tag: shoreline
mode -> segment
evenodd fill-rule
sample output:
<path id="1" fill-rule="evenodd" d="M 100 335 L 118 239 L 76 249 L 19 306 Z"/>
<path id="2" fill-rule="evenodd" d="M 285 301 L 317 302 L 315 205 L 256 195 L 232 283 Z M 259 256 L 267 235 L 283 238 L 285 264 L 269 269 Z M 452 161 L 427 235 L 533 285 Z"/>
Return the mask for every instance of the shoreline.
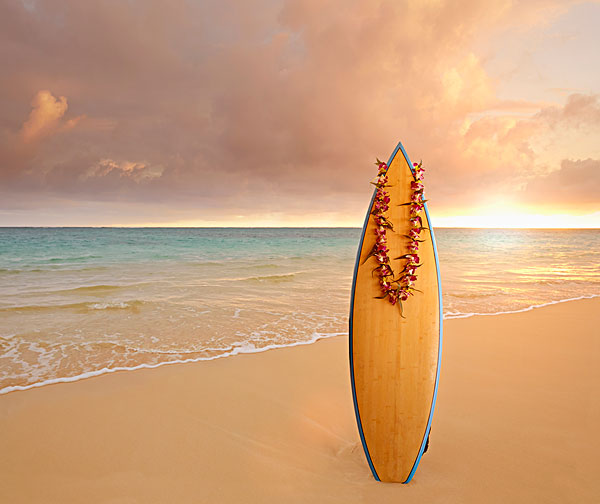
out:
<path id="1" fill-rule="evenodd" d="M 143 363 L 132 367 L 125 366 L 112 368 L 107 367 L 97 370 L 84 372 L 73 376 L 53 378 L 25 385 L 18 385 L 8 386 L 0 389 L 0 396 L 15 393 L 62 383 L 72 383 L 109 374 L 121 372 L 136 371 L 143 369 L 154 369 L 168 365 L 185 364 L 201 362 L 206 362 L 239 355 L 261 353 L 273 350 L 313 344 L 325 339 L 347 337 L 348 333 L 338 333 L 333 335 L 319 336 L 314 336 L 307 340 L 282 345 L 272 344 L 264 347 L 251 349 L 242 345 L 233 347 L 231 351 L 211 357 L 204 357 L 192 359 L 185 359 L 170 361 L 165 361 L 152 364 Z M 589 299 L 600 298 L 600 295 L 591 294 L 549 302 L 538 305 L 532 305 L 522 309 L 489 313 L 464 313 L 456 314 L 450 313 L 443 318 L 444 323 L 454 320 L 483 316 L 496 316 L 523 313 L 560 304 Z"/>
<path id="2" fill-rule="evenodd" d="M 478 313 L 480 312 L 469 313 L 449 314 L 452 316 L 448 317 L 444 316 L 444 321 L 449 320 L 469 318 L 475 316 L 493 316 L 513 314 L 522 313 L 559 304 L 587 299 L 600 298 L 600 294 L 592 294 L 588 295 L 584 295 L 572 298 L 561 299 L 557 301 L 552 301 L 536 305 L 531 305 L 521 309 L 488 313 Z"/>
<path id="3" fill-rule="evenodd" d="M 346 337 L 327 338 L 316 343 L 249 356 L 141 370 L 134 373 L 117 372 L 64 385 L 58 384 L 0 396 L 0 501 L 15 503 L 197 502 L 304 503 L 422 502 L 441 503 L 593 503 L 600 492 L 599 471 L 600 369 L 596 364 L 600 349 L 597 327 L 600 320 L 600 299 L 587 299 L 517 314 L 452 320 L 445 324 L 439 393 L 433 420 L 430 446 L 410 484 L 379 484 L 372 477 L 360 444 L 351 395 Z"/>
<path id="4" fill-rule="evenodd" d="M 126 367 L 104 368 L 95 371 L 91 371 L 70 377 L 63 377 L 55 378 L 39 382 L 24 386 L 11 386 L 0 389 L 0 396 L 15 392 L 19 392 L 61 383 L 73 383 L 91 378 L 95 378 L 109 374 L 123 372 L 138 371 L 144 369 L 154 369 L 168 365 L 188 364 L 192 363 L 207 362 L 240 355 L 250 355 L 280 349 L 313 344 L 321 340 L 326 339 L 347 336 L 347 333 L 334 334 L 336 335 L 318 337 L 307 340 L 284 345 L 276 345 L 274 344 L 252 350 L 244 349 L 244 346 L 235 346 L 232 351 L 217 355 L 212 357 L 166 361 L 153 364 L 149 364 L 143 363 L 136 366 Z"/>

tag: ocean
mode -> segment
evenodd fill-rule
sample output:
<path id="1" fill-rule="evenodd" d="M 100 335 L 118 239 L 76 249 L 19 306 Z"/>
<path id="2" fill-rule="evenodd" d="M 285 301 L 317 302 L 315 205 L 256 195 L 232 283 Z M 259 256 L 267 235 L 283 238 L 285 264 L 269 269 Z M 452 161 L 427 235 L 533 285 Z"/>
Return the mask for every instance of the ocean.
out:
<path id="1" fill-rule="evenodd" d="M 167 363 L 206 360 L 280 347 L 312 343 L 322 338 L 347 334 L 350 291 L 360 228 L 0 228 L 0 393 L 128 369 L 159 366 Z M 523 311 L 554 303 L 600 295 L 600 230 L 538 230 L 436 229 L 441 271 L 445 319 Z"/>

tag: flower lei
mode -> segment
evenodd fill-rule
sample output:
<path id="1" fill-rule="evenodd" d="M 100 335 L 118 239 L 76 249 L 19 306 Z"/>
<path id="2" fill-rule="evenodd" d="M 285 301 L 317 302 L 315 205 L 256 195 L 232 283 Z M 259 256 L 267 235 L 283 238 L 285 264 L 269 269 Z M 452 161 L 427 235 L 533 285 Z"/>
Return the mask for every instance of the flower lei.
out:
<path id="1" fill-rule="evenodd" d="M 420 214 L 424 207 L 425 200 L 423 199 L 424 187 L 422 180 L 424 173 L 421 163 L 414 163 L 414 169 L 413 173 L 415 180 L 411 182 L 412 193 L 410 201 L 399 206 L 410 206 L 410 219 L 411 229 L 406 237 L 410 239 L 408 246 L 409 253 L 396 258 L 404 261 L 403 268 L 397 277 L 393 271 L 388 253 L 387 240 L 387 230 L 395 231 L 386 214 L 389 208 L 390 200 L 389 194 L 385 189 L 388 185 L 387 164 L 377 159 L 378 173 L 377 177 L 373 183 L 376 187 L 373 209 L 371 213 L 374 217 L 375 225 L 376 243 L 367 258 L 374 256 L 379 265 L 373 270 L 378 272 L 382 295 L 376 298 L 381 299 L 387 298 L 392 305 L 398 304 L 402 312 L 402 301 L 405 301 L 418 290 L 414 288 L 413 283 L 417 280 L 416 271 L 421 265 L 418 254 L 419 244 L 425 240 L 419 240 L 419 235 L 425 228 Z"/>

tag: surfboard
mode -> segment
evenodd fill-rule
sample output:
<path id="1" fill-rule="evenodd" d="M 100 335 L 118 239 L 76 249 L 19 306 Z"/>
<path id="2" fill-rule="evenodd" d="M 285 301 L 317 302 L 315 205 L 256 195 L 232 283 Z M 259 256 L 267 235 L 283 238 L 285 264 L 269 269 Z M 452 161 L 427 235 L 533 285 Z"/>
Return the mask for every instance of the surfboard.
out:
<path id="1" fill-rule="evenodd" d="M 439 380 L 442 343 L 442 306 L 438 254 L 426 204 L 424 209 L 422 238 L 418 252 L 421 261 L 414 287 L 419 290 L 402 303 L 402 310 L 385 299 L 377 299 L 382 294 L 378 276 L 374 271 L 379 262 L 370 254 L 376 241 L 374 217 L 372 213 L 375 197 L 374 191 L 365 220 L 359 244 L 353 279 L 349 323 L 349 340 L 351 384 L 358 430 L 367 461 L 374 477 L 378 481 L 407 483 L 411 481 L 428 443 Z M 409 206 L 400 206 L 410 200 L 412 192 L 411 184 L 415 179 L 413 166 L 402 144 L 398 143 L 387 164 L 388 192 L 391 200 L 387 215 L 395 230 L 387 232 L 388 256 L 393 259 L 408 253 L 407 246 L 411 240 L 406 236 L 411 228 Z M 401 260 L 392 260 L 392 265 L 399 264 Z"/>

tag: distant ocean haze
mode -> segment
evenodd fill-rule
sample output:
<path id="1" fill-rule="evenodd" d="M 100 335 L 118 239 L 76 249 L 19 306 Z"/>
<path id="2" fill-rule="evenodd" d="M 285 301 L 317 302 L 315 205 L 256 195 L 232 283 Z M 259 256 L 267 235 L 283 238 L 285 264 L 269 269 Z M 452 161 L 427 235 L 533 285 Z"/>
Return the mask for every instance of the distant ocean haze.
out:
<path id="1" fill-rule="evenodd" d="M 350 291 L 360 229 L 333 228 L 0 228 L 0 393 L 60 381 L 67 381 L 120 369 L 131 369 L 192 360 L 205 360 L 278 347 L 310 343 L 325 337 L 347 334 Z M 524 230 L 436 229 L 441 268 L 445 319 L 525 310 L 545 304 L 600 295 L 600 230 Z M 418 302 L 418 295 L 407 302 Z"/>

